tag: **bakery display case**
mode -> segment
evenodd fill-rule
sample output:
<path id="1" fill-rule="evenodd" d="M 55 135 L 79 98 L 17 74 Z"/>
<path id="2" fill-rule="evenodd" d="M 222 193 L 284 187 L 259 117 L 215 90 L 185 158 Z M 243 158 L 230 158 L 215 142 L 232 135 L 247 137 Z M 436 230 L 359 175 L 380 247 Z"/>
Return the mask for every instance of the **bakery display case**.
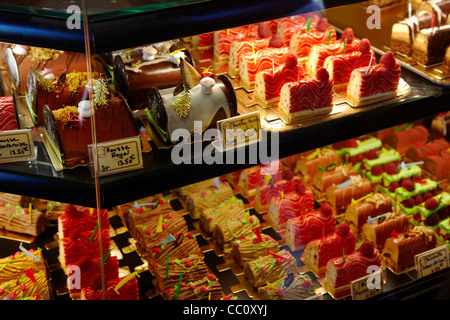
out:
<path id="1" fill-rule="evenodd" d="M 11 158 L 0 155 L 0 216 L 1 236 L 0 297 L 8 299 L 101 300 L 286 300 L 413 299 L 419 297 L 440 298 L 448 277 L 449 208 L 448 168 L 448 82 L 444 49 L 434 51 L 433 35 L 445 34 L 448 13 L 443 0 L 428 6 L 402 1 L 387 4 L 349 1 L 300 2 L 246 1 L 174 1 L 94 1 L 65 4 L 42 1 L 30 8 L 26 2 L 6 1 L 0 5 L 1 42 L 1 144 Z M 411 55 L 396 50 L 396 23 L 412 24 L 415 17 L 432 30 L 425 55 L 441 54 L 440 60 L 416 62 L 419 49 L 411 41 Z M 246 132 L 238 146 L 231 135 L 231 147 L 227 145 L 226 128 L 256 129 L 257 139 Z M 1 278 L 14 265 L 20 272 Z"/>

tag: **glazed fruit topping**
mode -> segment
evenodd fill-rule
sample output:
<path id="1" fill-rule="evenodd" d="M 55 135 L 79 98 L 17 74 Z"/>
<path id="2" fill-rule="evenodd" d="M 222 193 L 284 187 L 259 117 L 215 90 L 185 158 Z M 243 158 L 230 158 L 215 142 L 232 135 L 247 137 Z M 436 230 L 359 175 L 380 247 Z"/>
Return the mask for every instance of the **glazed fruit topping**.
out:
<path id="1" fill-rule="evenodd" d="M 330 205 L 325 203 L 326 204 L 323 204 L 320 208 L 321 213 L 323 213 L 323 214 L 328 216 L 332 214 L 333 212 L 333 210 L 331 206 Z"/>
<path id="2" fill-rule="evenodd" d="M 369 241 L 365 241 L 361 246 L 359 250 L 363 256 L 368 257 L 374 256 L 373 255 L 375 250 L 373 244 Z"/>

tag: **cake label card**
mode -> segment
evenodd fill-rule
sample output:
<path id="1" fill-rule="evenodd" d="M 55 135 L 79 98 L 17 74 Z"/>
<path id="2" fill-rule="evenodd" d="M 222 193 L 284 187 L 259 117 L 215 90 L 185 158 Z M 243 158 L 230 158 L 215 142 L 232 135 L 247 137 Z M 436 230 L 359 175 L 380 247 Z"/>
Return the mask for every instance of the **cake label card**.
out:
<path id="1" fill-rule="evenodd" d="M 221 146 L 224 150 L 227 150 L 257 142 L 260 140 L 260 128 L 261 130 L 260 116 L 259 112 L 255 111 L 250 113 L 229 118 L 223 120 L 217 121 L 217 127 L 221 134 L 220 140 Z"/>
<path id="2" fill-rule="evenodd" d="M 382 269 L 377 266 L 373 266 L 373 268 L 369 267 L 368 270 L 368 275 L 360 278 L 351 282 L 350 286 L 351 290 L 351 295 L 353 300 L 364 300 L 375 296 L 383 292 L 384 292 L 385 274 L 385 269 Z"/>
<path id="3" fill-rule="evenodd" d="M 128 138 L 110 141 L 97 144 L 98 166 L 98 172 L 99 176 L 114 174 L 121 172 L 129 171 L 142 168 L 143 166 L 141 143 L 139 137 L 132 138 Z M 91 163 L 93 163 L 94 159 L 93 145 L 89 145 Z"/>
<path id="4" fill-rule="evenodd" d="M 427 251 L 423 253 L 419 254 L 415 256 L 415 265 L 417 272 L 419 278 L 426 276 L 444 269 L 449 267 L 449 253 L 447 244 Z"/>
<path id="5" fill-rule="evenodd" d="M 32 129 L 20 129 L 18 130 L 0 131 L 0 163 L 31 160 L 35 158 L 35 151 L 34 144 L 32 136 Z"/>

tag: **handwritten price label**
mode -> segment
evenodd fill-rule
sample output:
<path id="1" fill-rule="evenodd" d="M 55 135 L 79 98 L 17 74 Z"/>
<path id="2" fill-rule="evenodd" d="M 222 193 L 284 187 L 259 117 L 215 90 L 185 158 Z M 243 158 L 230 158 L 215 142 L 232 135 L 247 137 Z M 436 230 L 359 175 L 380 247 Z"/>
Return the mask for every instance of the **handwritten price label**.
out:
<path id="1" fill-rule="evenodd" d="M 31 159 L 35 157 L 34 148 L 34 143 L 32 137 L 32 133 L 31 129 L 19 129 L 21 130 L 0 131 L 0 162 L 7 162 L 22 161 Z"/>
<path id="2" fill-rule="evenodd" d="M 385 269 L 381 269 L 377 266 L 373 266 L 372 270 L 368 269 L 368 275 L 360 278 L 351 282 L 350 286 L 351 290 L 351 295 L 353 300 L 363 300 L 368 299 L 377 295 L 384 292 L 385 273 Z"/>
<path id="3" fill-rule="evenodd" d="M 426 276 L 444 269 L 449 267 L 449 253 L 447 245 L 444 245 L 437 248 L 429 250 L 421 254 L 415 255 L 415 264 L 419 279 L 420 278 Z"/>
<path id="4" fill-rule="evenodd" d="M 140 141 L 138 137 L 134 138 L 130 138 L 111 141 L 97 144 L 97 149 L 99 174 L 100 176 L 138 169 L 143 167 L 141 147 Z M 92 150 L 94 145 L 90 145 L 91 162 L 93 162 L 94 158 Z"/>
<path id="5" fill-rule="evenodd" d="M 259 141 L 259 135 L 261 126 L 260 121 L 260 116 L 259 112 L 253 112 L 251 113 L 242 115 L 230 118 L 225 119 L 217 122 L 218 128 L 222 135 L 222 148 L 227 149 L 232 148 Z"/>

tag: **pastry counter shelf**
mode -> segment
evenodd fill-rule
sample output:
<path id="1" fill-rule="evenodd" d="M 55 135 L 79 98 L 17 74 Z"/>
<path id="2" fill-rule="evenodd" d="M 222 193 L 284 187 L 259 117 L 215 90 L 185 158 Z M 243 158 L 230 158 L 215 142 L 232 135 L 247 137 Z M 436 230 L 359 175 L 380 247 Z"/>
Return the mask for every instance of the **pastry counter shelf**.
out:
<path id="1" fill-rule="evenodd" d="M 435 85 L 408 70 L 402 70 L 402 77 L 412 88 L 408 96 L 395 102 L 374 107 L 346 108 L 347 111 L 332 115 L 292 129 L 279 132 L 279 157 L 282 158 L 329 144 L 440 113 L 449 110 L 448 100 L 449 92 L 444 88 Z M 215 164 L 207 165 L 185 164 L 175 165 L 171 159 L 171 149 L 158 149 L 154 146 L 152 151 L 143 153 L 144 168 L 138 170 L 102 177 L 100 183 L 102 207 L 106 208 L 164 191 L 169 190 L 192 183 L 239 170 L 257 164 Z M 34 161 L 0 164 L 1 191 L 93 207 L 96 207 L 96 202 L 94 180 L 87 166 L 81 166 L 56 173 L 42 143 L 36 142 L 38 149 L 38 158 Z M 248 146 L 245 152 L 248 156 Z"/>
<path id="2" fill-rule="evenodd" d="M 245 5 L 240 0 L 190 1 L 172 1 L 165 5 L 158 1 L 157 5 L 144 1 L 134 1 L 130 4 L 121 2 L 111 3 L 109 1 L 97 2 L 95 7 L 87 7 L 91 40 L 96 39 L 91 48 L 95 49 L 95 53 L 100 53 L 194 35 L 221 29 L 313 11 L 318 9 L 312 1 L 298 1 L 283 0 L 275 2 L 270 0 L 257 1 L 253 0 L 245 1 Z M 41 47 L 45 47 L 75 52 L 85 52 L 85 42 L 83 29 L 68 29 L 66 20 L 71 16 L 66 9 L 44 1 L 41 9 L 28 8 L 28 4 L 22 7 L 15 2 L 0 4 L 0 28 L 3 32 L 0 36 L 0 41 Z M 326 0 L 323 4 L 328 8 L 358 2 L 353 0 L 342 1 Z M 82 2 L 78 1 L 77 5 L 82 9 Z"/>

